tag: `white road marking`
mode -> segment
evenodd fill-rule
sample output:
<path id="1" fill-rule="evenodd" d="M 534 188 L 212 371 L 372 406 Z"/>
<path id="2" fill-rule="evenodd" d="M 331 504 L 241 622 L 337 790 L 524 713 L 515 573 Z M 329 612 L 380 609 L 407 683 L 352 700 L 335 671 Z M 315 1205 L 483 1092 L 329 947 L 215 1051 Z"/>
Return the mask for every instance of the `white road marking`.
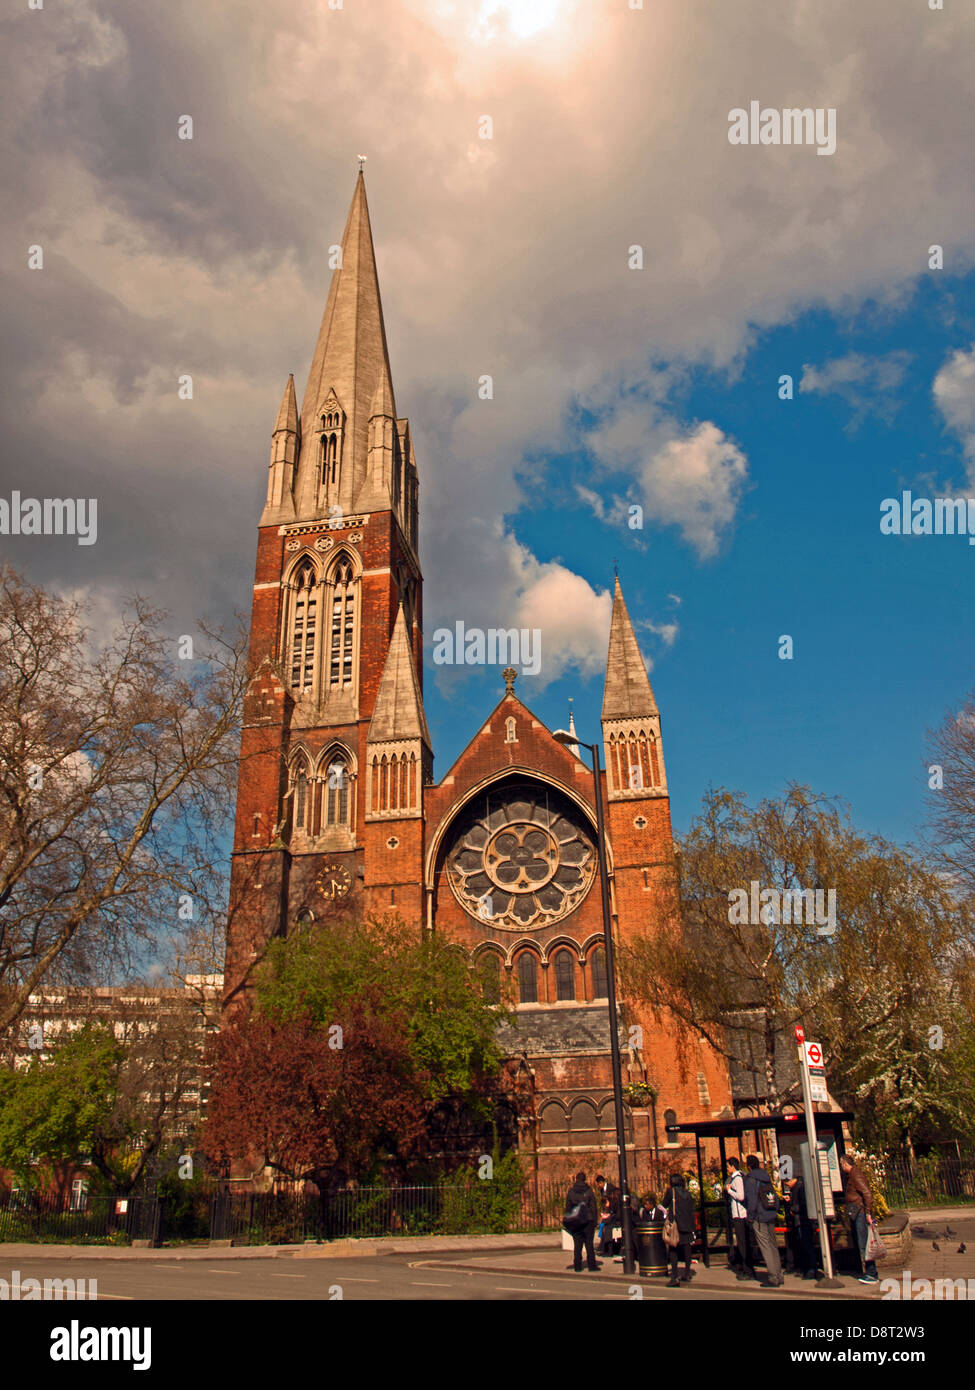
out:
<path id="1" fill-rule="evenodd" d="M 414 1286 L 433 1287 L 452 1287 L 452 1284 L 441 1283 L 437 1282 L 437 1283 L 422 1281 L 410 1281 Z"/>
<path id="2" fill-rule="evenodd" d="M 98 1293 L 96 1302 L 105 1299 L 115 1300 L 134 1301 L 135 1296 L 131 1296 L 105 1293 Z"/>
<path id="3" fill-rule="evenodd" d="M 280 1277 L 296 1279 L 302 1279 L 306 1277 L 304 1274 L 273 1273 L 272 1273 L 269 1277 Z"/>

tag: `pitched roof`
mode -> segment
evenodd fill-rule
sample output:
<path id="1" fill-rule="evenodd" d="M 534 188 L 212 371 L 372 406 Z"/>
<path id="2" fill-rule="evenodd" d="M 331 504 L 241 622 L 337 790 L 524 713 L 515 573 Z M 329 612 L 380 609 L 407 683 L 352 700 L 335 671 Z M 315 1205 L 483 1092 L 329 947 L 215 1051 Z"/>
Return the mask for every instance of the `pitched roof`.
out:
<path id="1" fill-rule="evenodd" d="M 368 742 L 398 741 L 418 737 L 432 750 L 432 746 L 424 712 L 420 688 L 413 659 L 402 603 L 398 611 L 367 737 Z"/>
<path id="2" fill-rule="evenodd" d="M 634 716 L 658 715 L 658 709 L 617 577 L 615 586 L 602 710 L 602 720 Z"/>

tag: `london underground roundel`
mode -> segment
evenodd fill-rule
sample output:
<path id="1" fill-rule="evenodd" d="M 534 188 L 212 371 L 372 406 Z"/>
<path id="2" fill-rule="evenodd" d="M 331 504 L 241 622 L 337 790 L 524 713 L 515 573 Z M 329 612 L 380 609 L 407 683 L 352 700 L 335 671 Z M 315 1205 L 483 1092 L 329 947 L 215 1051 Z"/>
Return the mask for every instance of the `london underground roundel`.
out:
<path id="1" fill-rule="evenodd" d="M 453 827 L 446 857 L 447 877 L 454 895 L 466 911 L 488 925 L 519 931 L 549 925 L 571 913 L 587 895 L 596 874 L 597 858 L 591 830 L 578 807 L 560 792 L 541 783 L 504 784 L 484 793 L 463 811 Z"/>

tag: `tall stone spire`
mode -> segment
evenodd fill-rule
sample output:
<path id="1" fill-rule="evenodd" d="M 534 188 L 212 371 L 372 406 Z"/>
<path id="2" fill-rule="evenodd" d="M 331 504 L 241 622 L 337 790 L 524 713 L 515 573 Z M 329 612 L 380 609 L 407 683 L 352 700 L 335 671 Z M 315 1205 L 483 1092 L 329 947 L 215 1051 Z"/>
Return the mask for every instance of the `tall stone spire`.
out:
<path id="1" fill-rule="evenodd" d="M 617 576 L 615 586 L 602 711 L 602 721 L 638 716 L 658 716 L 658 709 Z"/>
<path id="2" fill-rule="evenodd" d="M 360 169 L 341 244 L 341 264 L 334 271 L 301 408 L 301 449 L 297 506 L 299 518 L 312 517 L 321 509 L 319 439 L 322 434 L 321 415 L 339 412 L 339 457 L 329 501 L 351 511 L 367 471 L 368 421 L 380 399 L 383 413 L 395 418 L 395 405 L 364 179 Z"/>
<path id="3" fill-rule="evenodd" d="M 368 733 L 368 744 L 419 739 L 428 749 L 432 747 L 422 702 L 422 697 L 412 655 L 402 603 L 398 611 Z"/>

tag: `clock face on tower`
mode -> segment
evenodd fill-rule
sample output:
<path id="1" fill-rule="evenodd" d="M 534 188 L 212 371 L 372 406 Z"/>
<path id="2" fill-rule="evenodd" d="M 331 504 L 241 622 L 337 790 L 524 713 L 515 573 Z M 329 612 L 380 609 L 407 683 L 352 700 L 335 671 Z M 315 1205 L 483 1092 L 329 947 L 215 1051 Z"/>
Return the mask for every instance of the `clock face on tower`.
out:
<path id="1" fill-rule="evenodd" d="M 582 903 L 595 878 L 597 858 L 591 830 L 584 815 L 569 798 L 543 784 L 506 784 L 477 798 L 454 823 L 446 856 L 447 877 L 454 895 L 467 912 L 487 924 L 509 930 L 522 930 L 547 926 L 562 919 Z"/>
<path id="2" fill-rule="evenodd" d="M 317 889 L 323 896 L 334 900 L 343 897 L 349 892 L 352 882 L 351 873 L 345 865 L 338 863 L 332 863 L 327 865 L 318 875 L 315 881 Z"/>

